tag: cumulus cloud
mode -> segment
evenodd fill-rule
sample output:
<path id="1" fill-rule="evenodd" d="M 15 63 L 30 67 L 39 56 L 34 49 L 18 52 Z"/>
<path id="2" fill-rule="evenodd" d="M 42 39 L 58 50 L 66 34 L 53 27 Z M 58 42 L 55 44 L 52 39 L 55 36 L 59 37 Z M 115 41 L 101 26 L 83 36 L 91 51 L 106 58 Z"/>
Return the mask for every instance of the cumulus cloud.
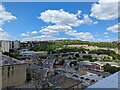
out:
<path id="1" fill-rule="evenodd" d="M 74 36 L 76 39 L 81 40 L 90 40 L 94 39 L 93 35 L 91 33 L 87 32 L 78 32 L 75 30 L 71 31 L 65 33 L 72 36 Z"/>
<path id="2" fill-rule="evenodd" d="M 31 35 L 39 33 L 36 31 L 31 31 L 33 32 L 28 32 L 20 34 L 20 36 L 27 37 Z"/>
<path id="3" fill-rule="evenodd" d="M 39 32 L 35 31 L 32 31 L 31 34 L 37 34 Z"/>
<path id="4" fill-rule="evenodd" d="M 9 22 L 16 19 L 16 17 L 11 14 L 11 13 L 6 11 L 4 6 L 0 4 L 0 40 L 7 40 L 13 37 L 7 32 L 2 29 L 4 28 L 1 28 L 2 26 L 5 22 Z"/>
<path id="5" fill-rule="evenodd" d="M 67 40 L 67 38 L 57 38 L 57 40 Z"/>
<path id="6" fill-rule="evenodd" d="M 105 36 L 107 38 L 110 36 Z"/>
<path id="7" fill-rule="evenodd" d="M 11 14 L 11 13 L 6 11 L 4 7 L 5 6 L 0 5 L 0 24 L 4 24 L 5 22 L 9 22 L 16 19 L 16 17 Z"/>
<path id="8" fill-rule="evenodd" d="M 104 32 L 105 35 L 109 34 L 107 33 L 109 32 Z"/>
<path id="9" fill-rule="evenodd" d="M 78 10 L 76 15 L 77 15 L 79 18 L 82 12 L 81 10 Z"/>
<path id="10" fill-rule="evenodd" d="M 77 31 L 72 29 L 70 26 L 64 25 L 54 25 L 52 26 L 48 26 L 44 28 L 41 30 L 39 31 L 43 34 L 48 35 L 57 35 L 62 32 L 68 35 L 73 36 L 77 39 L 82 40 L 89 40 L 94 39 L 93 35 L 91 33 L 87 32 L 77 32 Z"/>
<path id="11" fill-rule="evenodd" d="M 84 22 L 83 20 L 79 20 L 76 14 L 70 13 L 65 11 L 61 9 L 59 10 L 46 10 L 46 11 L 41 13 L 40 16 L 41 17 L 37 17 L 42 20 L 43 20 L 43 21 L 48 23 L 48 22 L 58 25 L 65 25 L 74 26 L 78 26 L 85 23 Z M 80 14 L 80 11 L 78 11 L 78 14 Z"/>
<path id="12" fill-rule="evenodd" d="M 30 35 L 30 33 L 28 31 L 27 33 L 23 33 L 19 35 L 25 37 L 30 36 L 29 33 Z"/>
<path id="13" fill-rule="evenodd" d="M 11 36 L 10 37 L 9 33 L 5 32 L 1 27 L 0 29 L 0 40 L 8 40 Z"/>
<path id="14" fill-rule="evenodd" d="M 84 20 L 83 18 L 84 23 L 93 23 L 93 22 L 89 17 L 87 14 L 82 15 L 84 16 Z"/>
<path id="15" fill-rule="evenodd" d="M 120 23 L 116 24 L 112 26 L 110 26 L 106 29 L 114 33 L 116 33 L 120 32 L 119 30 L 120 26 Z"/>
<path id="16" fill-rule="evenodd" d="M 120 6 L 118 6 L 118 3 L 120 0 L 99 0 L 98 3 L 94 3 L 92 6 L 91 11 L 92 13 L 89 15 L 91 16 L 101 20 L 113 20 L 117 18 L 118 18 L 118 11 L 120 8 Z"/>
<path id="17" fill-rule="evenodd" d="M 71 13 L 67 12 L 62 9 L 58 10 L 47 10 L 41 13 L 39 17 L 37 17 L 47 23 L 51 23 L 54 25 L 50 26 L 46 26 L 42 28 L 39 32 L 42 34 L 47 35 L 51 35 L 55 36 L 62 32 L 66 34 L 74 37 L 74 39 L 87 40 L 94 39 L 93 35 L 91 33 L 87 32 L 78 32 L 72 28 L 75 27 L 76 27 L 86 23 L 96 24 L 99 22 L 95 22 L 91 19 L 90 19 L 89 15 L 85 14 L 83 14 L 83 19 L 79 19 L 81 15 L 82 11 L 78 10 L 76 14 Z"/>
<path id="18" fill-rule="evenodd" d="M 57 38 L 50 35 L 42 35 L 40 36 L 36 36 L 27 38 L 23 38 L 23 41 L 42 41 L 51 40 L 55 40 Z"/>
<path id="19" fill-rule="evenodd" d="M 52 35 L 59 34 L 61 32 L 65 32 L 73 29 L 69 26 L 65 25 L 54 25 L 52 26 L 47 26 L 45 27 L 41 30 L 39 31 L 43 34 L 48 34 Z"/>

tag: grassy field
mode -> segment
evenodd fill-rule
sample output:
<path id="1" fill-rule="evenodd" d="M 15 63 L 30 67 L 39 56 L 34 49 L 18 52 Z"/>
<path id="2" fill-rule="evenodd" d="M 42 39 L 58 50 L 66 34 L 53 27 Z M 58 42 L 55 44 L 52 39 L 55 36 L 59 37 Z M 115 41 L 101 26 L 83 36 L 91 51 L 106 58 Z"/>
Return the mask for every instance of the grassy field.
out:
<path id="1" fill-rule="evenodd" d="M 37 52 L 34 53 L 38 54 L 46 54 L 48 52 L 44 51 L 41 51 Z"/>

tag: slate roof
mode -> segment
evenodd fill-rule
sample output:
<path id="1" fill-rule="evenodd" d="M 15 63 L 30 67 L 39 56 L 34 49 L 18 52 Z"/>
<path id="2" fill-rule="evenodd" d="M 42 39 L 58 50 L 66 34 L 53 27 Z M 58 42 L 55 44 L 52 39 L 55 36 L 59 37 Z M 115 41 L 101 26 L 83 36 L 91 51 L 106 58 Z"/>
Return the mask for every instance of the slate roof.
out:
<path id="1" fill-rule="evenodd" d="M 0 55 L 0 66 L 11 65 L 19 64 L 23 64 L 23 62 L 13 58 L 2 54 L 1 52 Z"/>

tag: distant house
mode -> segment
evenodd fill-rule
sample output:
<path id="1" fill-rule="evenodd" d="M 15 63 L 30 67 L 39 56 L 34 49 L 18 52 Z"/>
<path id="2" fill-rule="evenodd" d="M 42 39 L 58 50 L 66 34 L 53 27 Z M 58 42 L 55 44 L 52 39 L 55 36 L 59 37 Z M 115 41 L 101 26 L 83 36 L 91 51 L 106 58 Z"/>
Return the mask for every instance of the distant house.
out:
<path id="1" fill-rule="evenodd" d="M 24 56 L 27 56 L 34 55 L 34 52 L 32 51 L 27 50 L 29 49 L 22 49 L 21 51 L 20 49 L 20 54 Z"/>
<path id="2" fill-rule="evenodd" d="M 120 67 L 120 63 L 114 62 L 101 62 L 98 61 L 94 63 L 101 65 L 99 66 L 103 66 L 107 64 L 110 64 L 111 66 Z"/>
<path id="3" fill-rule="evenodd" d="M 89 56 L 91 56 L 92 59 L 96 59 L 100 60 L 106 58 L 113 59 L 111 58 L 113 57 L 106 54 L 98 54 L 100 55 L 94 54 L 80 54 L 78 55 L 82 58 Z"/>
<path id="4" fill-rule="evenodd" d="M 80 61 L 79 64 L 80 69 L 88 69 L 99 70 L 103 70 L 103 67 L 100 65 L 96 63 L 88 61 Z"/>

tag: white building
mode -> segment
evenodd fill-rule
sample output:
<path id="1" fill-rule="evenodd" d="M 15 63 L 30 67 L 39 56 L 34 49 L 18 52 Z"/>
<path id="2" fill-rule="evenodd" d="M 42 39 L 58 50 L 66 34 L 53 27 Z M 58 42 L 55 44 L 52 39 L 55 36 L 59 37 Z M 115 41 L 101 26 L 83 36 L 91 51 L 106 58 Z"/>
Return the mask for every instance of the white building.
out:
<path id="1" fill-rule="evenodd" d="M 0 41 L 0 50 L 3 52 L 9 52 L 9 51 L 11 47 L 11 43 L 8 41 Z"/>
<path id="2" fill-rule="evenodd" d="M 20 41 L 7 41 L 4 40 L 0 41 L 0 50 L 3 52 L 9 52 L 10 49 L 16 49 L 20 48 Z"/>

